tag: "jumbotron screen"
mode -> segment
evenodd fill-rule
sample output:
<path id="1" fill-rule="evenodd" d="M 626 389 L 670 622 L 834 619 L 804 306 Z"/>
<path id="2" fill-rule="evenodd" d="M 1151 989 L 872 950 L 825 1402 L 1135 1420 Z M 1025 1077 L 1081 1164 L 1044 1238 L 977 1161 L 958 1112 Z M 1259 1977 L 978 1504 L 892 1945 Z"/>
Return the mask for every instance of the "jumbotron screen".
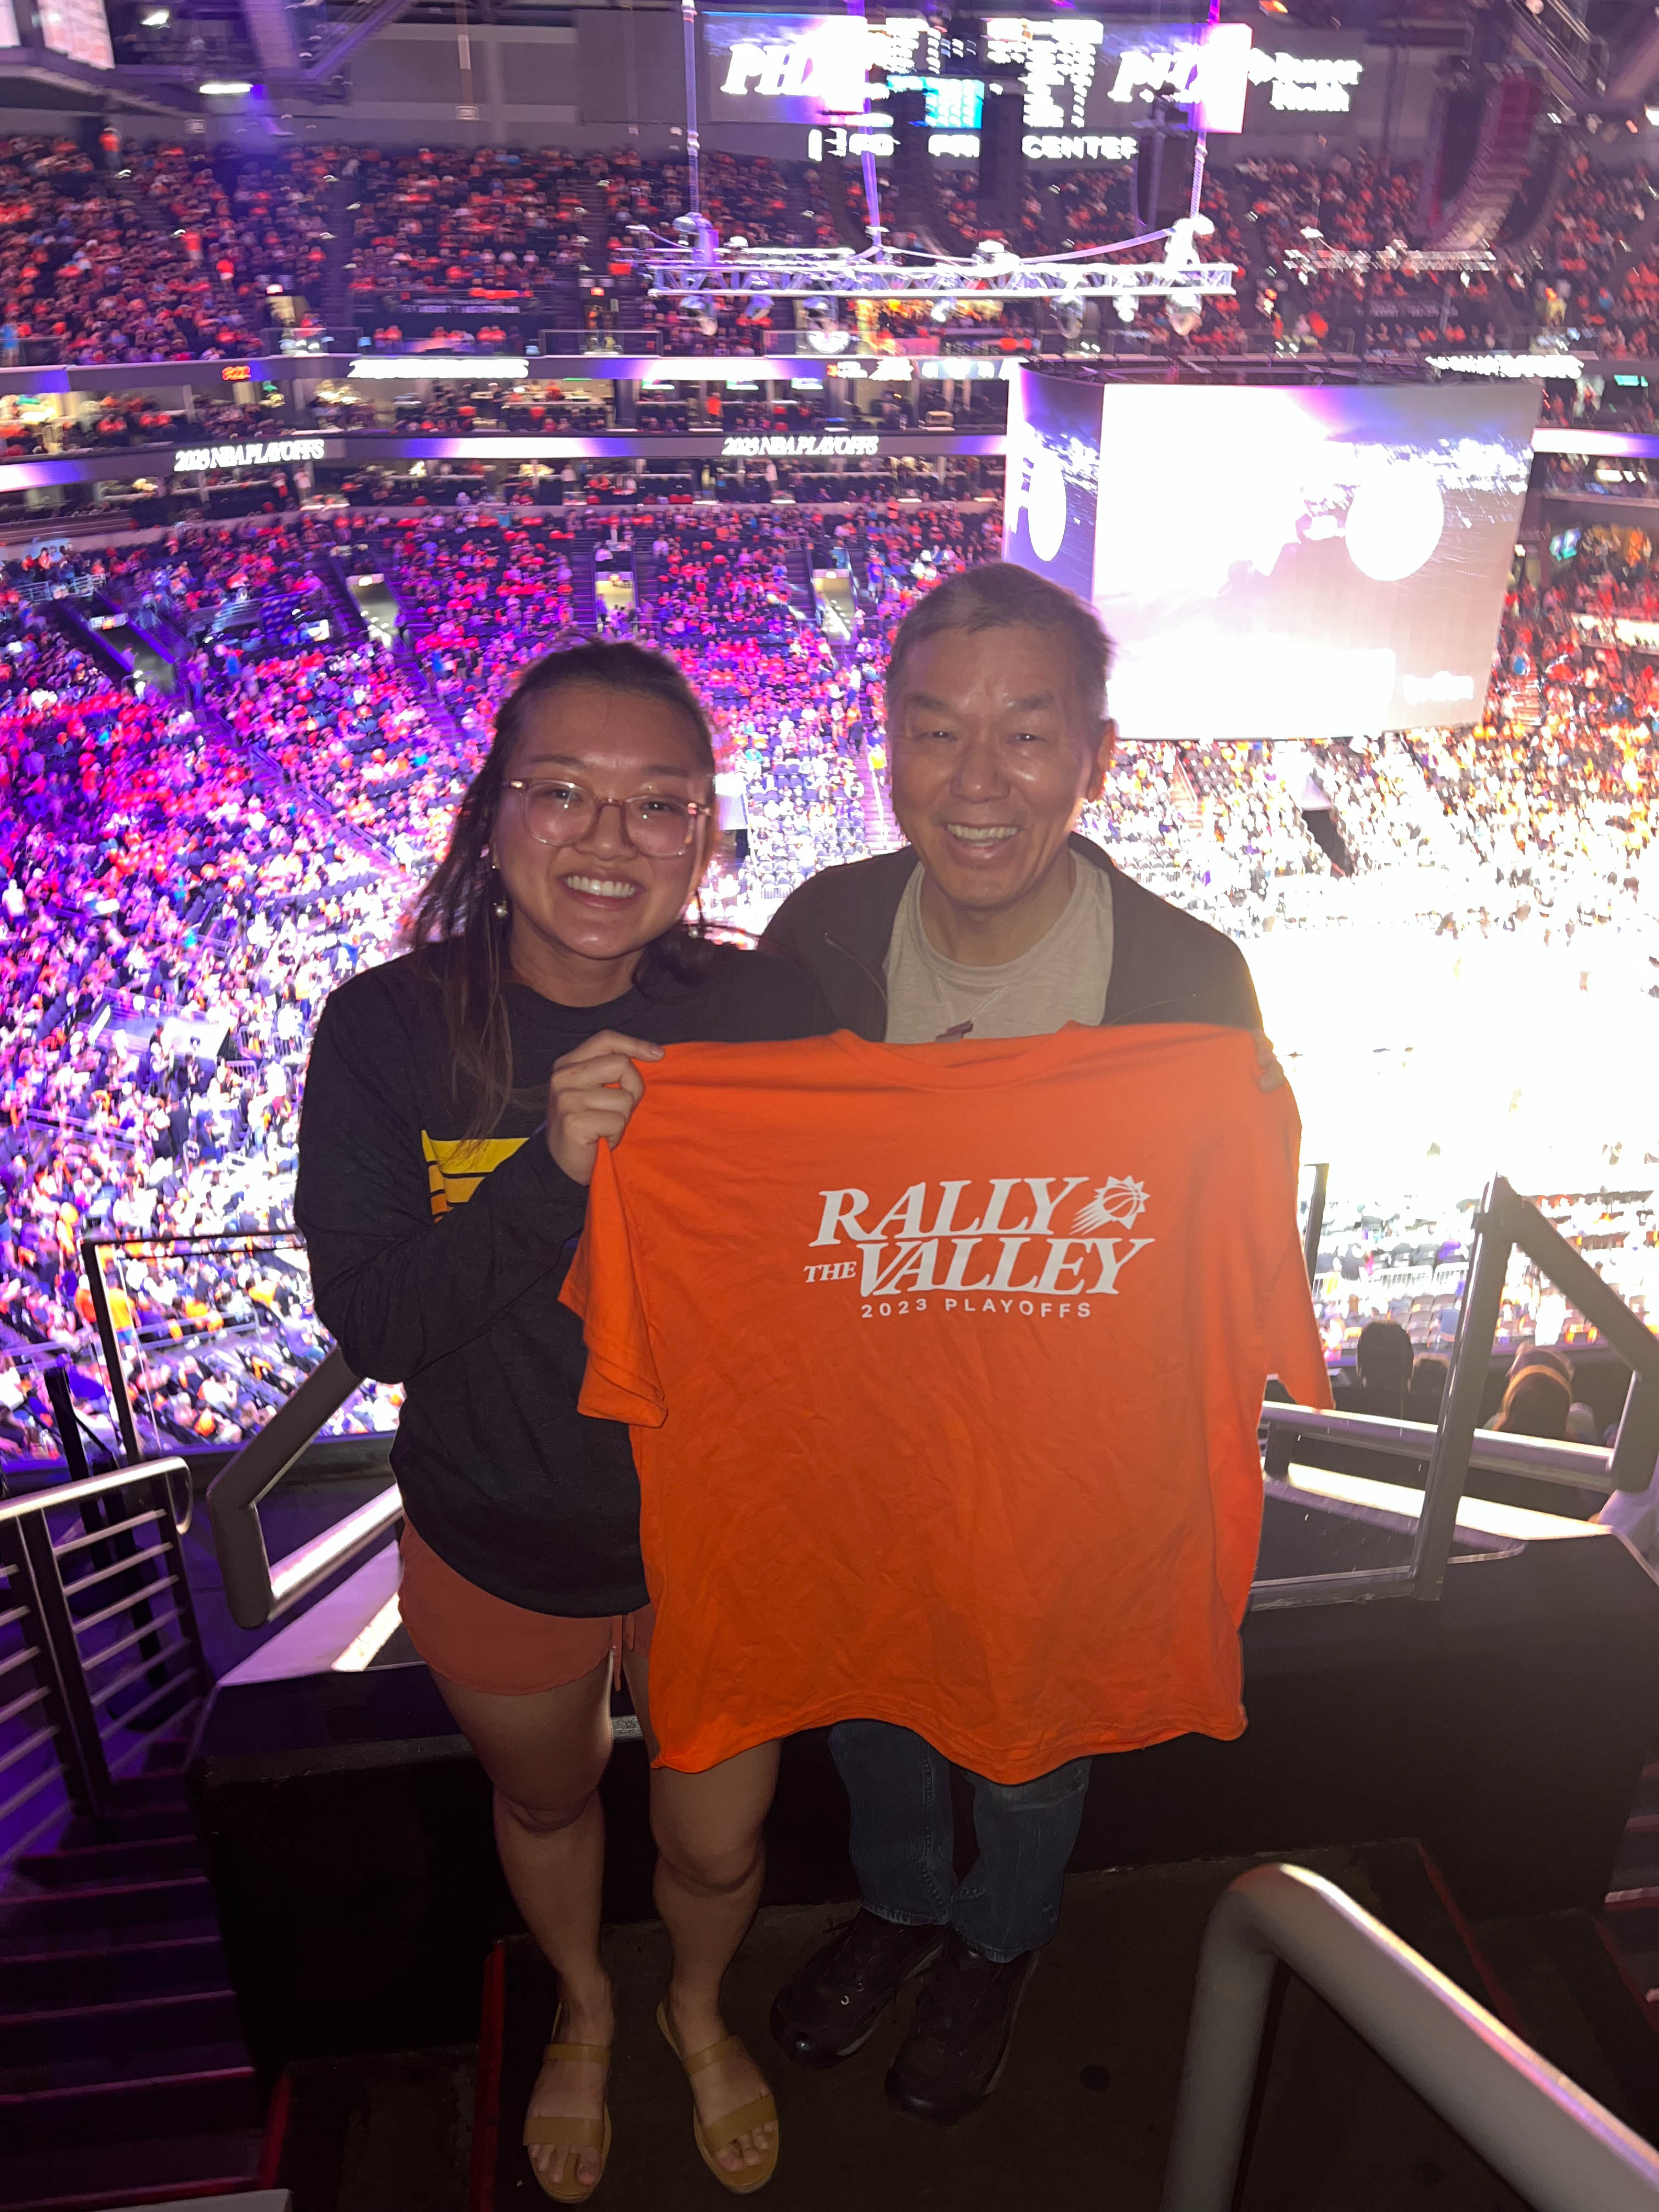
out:
<path id="1" fill-rule="evenodd" d="M 1091 599 L 1116 647 L 1110 708 L 1126 737 L 1186 740 L 1343 737 L 1418 726 L 1469 725 L 1481 712 L 1528 480 L 1538 395 L 1529 388 L 1146 386 L 1098 384 L 1027 370 L 1011 389 L 1004 556 Z"/>

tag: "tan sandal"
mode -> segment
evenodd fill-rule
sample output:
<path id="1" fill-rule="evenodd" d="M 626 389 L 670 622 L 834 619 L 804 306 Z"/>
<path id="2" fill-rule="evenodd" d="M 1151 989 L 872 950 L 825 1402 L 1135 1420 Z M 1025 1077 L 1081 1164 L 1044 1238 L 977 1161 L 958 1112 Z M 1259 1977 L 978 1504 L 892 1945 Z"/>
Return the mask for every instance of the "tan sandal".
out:
<path id="1" fill-rule="evenodd" d="M 774 2094 L 769 2091 L 704 2125 L 693 2112 L 694 2139 L 705 2165 L 724 2188 L 734 2195 L 756 2193 L 774 2177 L 781 2136 Z M 744 2135 L 769 2123 L 775 2129 L 770 2153 L 760 2166 L 728 2171 L 720 2164 L 717 2154 Z M 735 2047 L 743 2048 L 740 2037 L 729 2036 L 687 2057 L 680 2051 L 667 2019 L 665 2004 L 659 2003 L 656 2014 L 658 2026 L 689 2078 L 721 2058 Z"/>
<path id="2" fill-rule="evenodd" d="M 601 2173 L 592 2184 L 583 2185 L 575 2179 L 578 2165 L 568 2168 L 564 2180 L 556 2185 L 544 2179 L 533 2160 L 531 2169 L 542 2190 L 551 2199 L 568 2205 L 586 2203 L 602 2179 L 612 2142 L 611 2121 L 607 2105 L 599 2121 L 573 2115 L 526 2116 L 523 2136 L 525 2148 L 545 2148 L 578 2151 L 598 2148 L 601 2155 Z M 544 2052 L 544 2063 L 566 2061 L 604 2063 L 609 2069 L 611 2047 L 557 2041 L 560 2014 L 554 2021 L 553 2036 Z"/>

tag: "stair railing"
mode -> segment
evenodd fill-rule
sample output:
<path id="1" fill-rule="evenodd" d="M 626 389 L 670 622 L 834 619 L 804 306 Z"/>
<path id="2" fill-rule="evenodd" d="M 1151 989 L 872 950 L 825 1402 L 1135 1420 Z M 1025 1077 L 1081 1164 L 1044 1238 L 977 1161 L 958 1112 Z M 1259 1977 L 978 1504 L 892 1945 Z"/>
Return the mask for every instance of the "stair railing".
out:
<path id="1" fill-rule="evenodd" d="M 0 1860 L 15 1856 L 71 1811 L 99 1814 L 106 1808 L 113 1784 L 145 1751 L 158 1729 L 188 1709 L 209 1686 L 180 1542 L 189 1522 L 191 1486 L 185 1461 L 169 1456 L 0 1502 Z"/>
<path id="2" fill-rule="evenodd" d="M 207 1500 L 227 1603 L 238 1626 L 259 1629 L 289 1610 L 352 1559 L 382 1542 L 402 1512 L 400 1494 L 394 1484 L 271 1568 L 258 1510 L 259 1503 L 283 1478 L 323 1426 L 360 1386 L 337 1346 L 210 1483 Z"/>
<path id="3" fill-rule="evenodd" d="M 1424 1499 L 1409 1564 L 1257 1581 L 1251 1589 L 1252 1608 L 1364 1601 L 1387 1595 L 1433 1601 L 1441 1595 L 1470 1466 L 1568 1482 L 1578 1489 L 1645 1488 L 1659 1454 L 1659 1341 L 1537 1210 L 1497 1177 L 1482 1201 L 1441 1421 L 1434 1430 L 1283 1405 L 1263 1408 L 1272 1449 L 1288 1460 L 1288 1438 L 1334 1431 L 1348 1440 L 1428 1460 Z M 382 1544 L 403 1510 L 395 1485 L 271 1568 L 257 1509 L 359 1383 L 336 1346 L 222 1472 L 209 1489 L 208 1502 L 228 1607 L 240 1627 L 256 1630 L 287 1612 L 353 1559 Z M 1518 1244 L 1630 1362 L 1635 1373 L 1612 1453 L 1477 1432 L 1475 1425 L 1490 1363 L 1510 1251 Z"/>
<path id="4" fill-rule="evenodd" d="M 1333 1411 L 1270 1402 L 1261 1408 L 1261 1425 L 1266 1432 L 1265 1470 L 1271 1476 L 1280 1479 L 1288 1474 L 1297 1446 L 1302 1441 L 1355 1448 L 1425 1467 L 1437 1431 L 1432 1424 L 1344 1410 Z M 1612 1486 L 1609 1449 L 1477 1428 L 1470 1453 L 1470 1470 L 1522 1478 L 1601 1498 Z"/>
<path id="5" fill-rule="evenodd" d="M 1659 2154 L 1328 1881 L 1290 1865 L 1252 1869 L 1229 1886 L 1212 1914 L 1202 1948 L 1161 2212 L 1228 2212 L 1235 2195 L 1275 1972 L 1281 1962 L 1297 1974 L 1538 2212 L 1651 2212 L 1659 2200 Z"/>

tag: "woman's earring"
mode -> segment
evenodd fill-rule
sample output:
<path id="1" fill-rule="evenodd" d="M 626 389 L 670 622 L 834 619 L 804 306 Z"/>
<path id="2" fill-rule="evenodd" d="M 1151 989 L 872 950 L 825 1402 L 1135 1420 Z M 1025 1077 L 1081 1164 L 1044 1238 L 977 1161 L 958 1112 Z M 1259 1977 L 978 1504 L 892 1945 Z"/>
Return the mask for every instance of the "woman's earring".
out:
<path id="1" fill-rule="evenodd" d="M 491 912 L 497 921 L 505 921 L 509 918 L 510 908 L 503 880 L 498 869 L 492 866 L 490 872 L 493 893 L 491 903 Z"/>

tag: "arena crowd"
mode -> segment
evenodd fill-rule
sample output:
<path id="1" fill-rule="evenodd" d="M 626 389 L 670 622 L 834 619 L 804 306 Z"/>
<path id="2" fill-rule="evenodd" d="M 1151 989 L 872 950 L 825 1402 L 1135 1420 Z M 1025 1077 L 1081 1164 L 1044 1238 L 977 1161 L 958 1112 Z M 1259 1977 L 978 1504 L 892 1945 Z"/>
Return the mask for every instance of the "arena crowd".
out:
<path id="1" fill-rule="evenodd" d="M 0 1248 L 0 1452 L 26 1457 L 52 1451 L 41 1367 L 67 1357 L 94 1423 L 106 1417 L 80 1242 L 254 1236 L 287 1223 L 297 1103 L 311 1022 L 334 982 L 393 947 L 412 889 L 444 846 L 453 811 L 517 668 L 568 630 L 576 608 L 571 527 L 533 509 L 291 517 L 11 564 L 0 587 L 0 1168 L 8 1223 Z M 1347 873 L 1389 875 L 1433 927 L 1587 930 L 1634 908 L 1659 814 L 1655 653 L 1618 632 L 1659 610 L 1659 564 L 1644 538 L 1592 532 L 1546 583 L 1518 585 L 1509 605 L 1485 720 L 1474 730 L 1313 747 L 1122 745 L 1086 827 L 1143 880 L 1241 937 L 1310 926 L 1309 893 L 1337 868 L 1306 806 L 1310 772 L 1330 803 Z M 706 920 L 750 933 L 805 876 L 890 842 L 878 696 L 888 638 L 908 606 L 941 574 L 995 555 L 1001 524 L 994 509 L 947 506 L 839 515 L 726 508 L 619 520 L 600 550 L 599 620 L 673 653 L 708 702 L 747 821 L 704 887 Z M 157 1442 L 234 1443 L 318 1354 L 317 1339 L 280 1248 L 110 1257 L 112 1305 Z M 173 696 L 116 685 L 52 623 L 52 592 L 93 584 L 167 619 L 194 647 Z M 397 638 L 314 636 L 326 565 L 384 574 L 402 611 Z M 851 621 L 821 623 L 814 579 L 839 591 Z"/>
<path id="2" fill-rule="evenodd" d="M 0 355 L 6 361 L 153 362 L 255 354 L 292 336 L 321 339 L 325 311 L 381 346 L 487 351 L 555 329 L 573 341 L 596 329 L 672 353 L 765 349 L 773 335 L 794 328 L 788 304 L 653 301 L 637 272 L 640 226 L 663 236 L 690 205 L 684 165 L 625 150 L 577 155 L 550 149 L 390 149 L 346 143 L 289 146 L 270 155 L 132 140 L 99 155 L 65 138 L 0 139 Z M 1355 151 L 1311 161 L 1250 158 L 1207 172 L 1202 210 L 1214 228 L 1201 251 L 1239 265 L 1238 293 L 1176 340 L 1157 302 L 1139 302 L 1133 321 L 1144 343 L 1199 351 L 1367 349 L 1409 360 L 1446 343 L 1516 343 L 1559 334 L 1610 356 L 1651 355 L 1659 319 L 1659 269 L 1642 228 L 1656 194 L 1644 165 L 1599 162 L 1585 151 L 1496 267 L 1451 277 L 1419 270 L 1409 251 L 1422 237 L 1419 168 Z M 701 167 L 704 207 L 721 235 L 759 246 L 834 246 L 840 239 L 823 172 L 809 165 L 706 152 Z M 1011 244 L 1023 252 L 1065 251 L 1132 236 L 1128 164 L 1055 173 L 1031 171 Z M 957 243 L 988 235 L 967 186 L 941 167 L 939 210 Z M 1034 309 L 1015 304 L 993 322 L 967 320 L 961 333 L 1030 344 L 1040 325 Z M 888 337 L 939 337 L 928 313 L 887 303 L 875 319 Z"/>

